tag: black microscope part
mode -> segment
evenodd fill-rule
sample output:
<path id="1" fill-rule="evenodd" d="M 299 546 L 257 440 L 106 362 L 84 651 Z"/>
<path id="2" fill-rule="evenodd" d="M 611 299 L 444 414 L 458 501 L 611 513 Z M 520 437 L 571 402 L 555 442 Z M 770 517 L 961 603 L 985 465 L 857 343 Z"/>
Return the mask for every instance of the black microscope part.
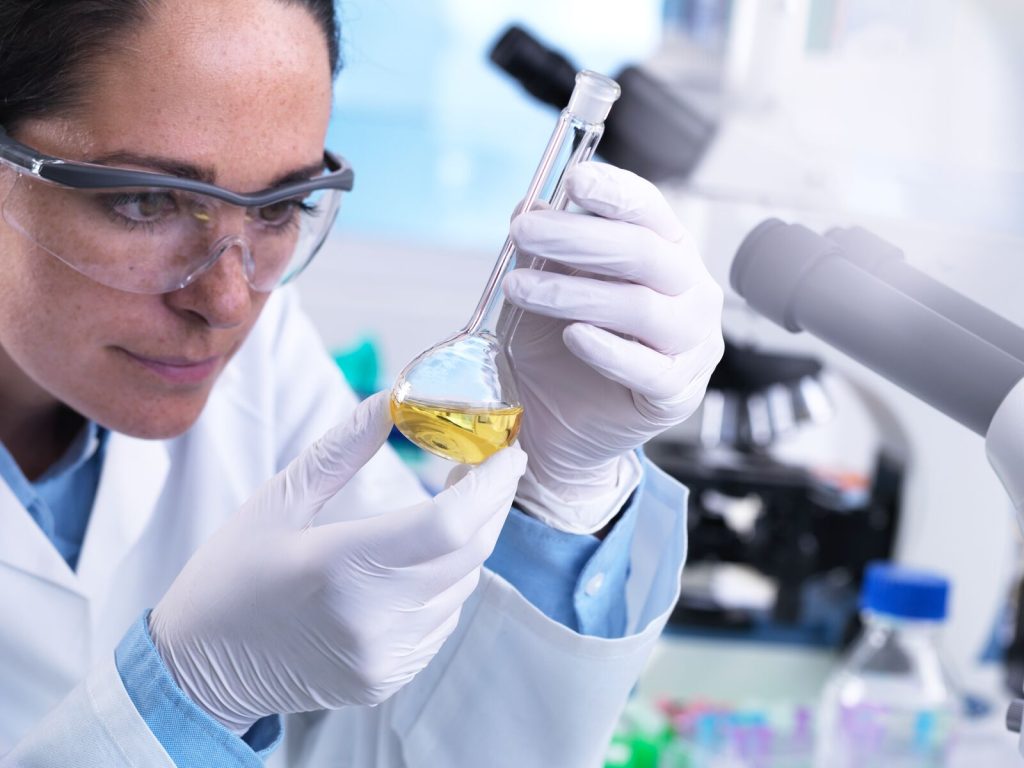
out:
<path id="1" fill-rule="evenodd" d="M 763 352 L 752 347 L 733 343 L 727 339 L 722 359 L 709 381 L 709 389 L 742 394 L 763 392 L 773 385 L 782 384 L 795 384 L 807 377 L 818 379 L 823 365 L 816 359 L 805 356 Z"/>
<path id="2" fill-rule="evenodd" d="M 544 45 L 518 25 L 511 25 L 494 45 L 490 53 L 490 60 L 518 81 L 522 87 L 541 102 L 561 110 L 568 101 L 575 86 L 576 67 L 561 53 Z"/>
<path id="3" fill-rule="evenodd" d="M 598 154 L 609 162 L 651 180 L 686 177 L 697 165 L 715 132 L 715 122 L 704 115 L 678 93 L 639 67 L 627 66 L 614 77 L 621 87 L 621 96 L 608 118 Z M 525 90 L 543 103 L 562 110 L 572 94 L 578 67 L 563 54 L 541 42 L 521 26 L 511 25 L 500 37 L 489 52 L 491 61 L 519 82 Z"/>

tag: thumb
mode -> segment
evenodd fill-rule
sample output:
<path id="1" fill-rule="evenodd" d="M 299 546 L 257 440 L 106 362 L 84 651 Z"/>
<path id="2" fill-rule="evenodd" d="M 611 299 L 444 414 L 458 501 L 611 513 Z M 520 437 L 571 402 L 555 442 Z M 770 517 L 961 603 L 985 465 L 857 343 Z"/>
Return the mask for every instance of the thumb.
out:
<path id="1" fill-rule="evenodd" d="M 510 223 L 516 219 L 520 215 L 524 212 L 525 199 L 521 199 L 517 204 L 509 218 Z M 530 210 L 533 211 L 550 209 L 550 204 L 543 200 L 538 199 L 531 205 Z"/>
<path id="2" fill-rule="evenodd" d="M 467 476 L 472 468 L 472 465 L 462 464 L 458 464 L 450 471 L 446 479 L 444 488 L 446 489 L 451 487 L 459 482 L 465 477 Z"/>
<path id="3" fill-rule="evenodd" d="M 390 392 L 384 391 L 376 394 L 360 403 L 346 421 L 329 430 L 319 440 L 296 457 L 278 477 L 283 486 L 279 499 L 291 524 L 296 527 L 308 525 L 326 502 L 343 488 L 352 478 L 379 450 L 386 440 L 392 425 L 390 413 Z"/>
<path id="4" fill-rule="evenodd" d="M 398 513 L 374 519 L 387 528 L 381 543 L 380 562 L 392 567 L 407 567 L 437 559 L 470 548 L 466 555 L 471 561 L 476 550 L 470 546 L 473 541 L 478 541 L 481 531 L 493 529 L 494 539 L 501 528 L 490 525 L 496 517 L 504 520 L 513 501 L 518 482 L 526 469 L 527 456 L 518 446 L 514 445 L 497 452 L 480 464 L 468 469 L 459 480 L 441 492 L 430 501 L 410 507 Z M 477 567 L 486 559 L 486 554 L 469 565 Z M 469 562 L 460 558 L 458 562 Z"/>

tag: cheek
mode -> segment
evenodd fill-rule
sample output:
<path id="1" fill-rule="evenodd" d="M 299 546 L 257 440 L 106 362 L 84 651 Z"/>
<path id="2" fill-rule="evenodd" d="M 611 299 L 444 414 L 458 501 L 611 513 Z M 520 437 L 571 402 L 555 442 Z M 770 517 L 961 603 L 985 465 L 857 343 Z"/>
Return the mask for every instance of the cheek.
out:
<path id="1" fill-rule="evenodd" d="M 83 376 L 95 373 L 93 361 L 98 357 L 98 341 L 102 334 L 100 319 L 123 305 L 121 298 L 111 303 L 109 293 L 64 265 L 51 255 L 35 247 L 19 234 L 7 228 L 0 233 L 0 264 L 5 277 L 0 286 L 0 344 L 18 367 L 40 387 L 62 400 Z"/>
<path id="2" fill-rule="evenodd" d="M 43 357 L 64 345 L 62 327 L 84 330 L 79 310 L 81 300 L 74 280 L 61 273 L 70 271 L 45 252 L 35 247 L 19 234 L 7 229 L 0 243 L 2 250 L 2 267 L 5 277 L 0 286 L 0 340 L 9 353 L 32 358 Z"/>
<path id="3" fill-rule="evenodd" d="M 0 389 L 11 387 L 24 404 L 63 403 L 83 415 L 115 431 L 143 438 L 166 438 L 182 433 L 199 417 L 212 385 L 174 393 L 155 388 L 133 363 L 112 347 L 139 339 L 182 335 L 167 332 L 181 322 L 163 303 L 162 297 L 127 294 L 95 284 L 0 224 L 0 266 L 6 275 L 0 283 L 0 346 L 27 381 L 10 382 L 0 375 Z"/>

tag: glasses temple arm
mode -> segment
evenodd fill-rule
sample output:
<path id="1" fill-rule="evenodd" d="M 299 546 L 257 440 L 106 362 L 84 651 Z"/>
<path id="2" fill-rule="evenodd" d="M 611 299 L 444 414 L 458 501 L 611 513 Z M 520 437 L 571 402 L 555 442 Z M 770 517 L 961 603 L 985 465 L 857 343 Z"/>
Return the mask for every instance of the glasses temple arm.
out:
<path id="1" fill-rule="evenodd" d="M 18 167 L 33 172 L 40 158 L 32 151 L 9 136 L 4 128 L 0 125 L 0 159 Z"/>

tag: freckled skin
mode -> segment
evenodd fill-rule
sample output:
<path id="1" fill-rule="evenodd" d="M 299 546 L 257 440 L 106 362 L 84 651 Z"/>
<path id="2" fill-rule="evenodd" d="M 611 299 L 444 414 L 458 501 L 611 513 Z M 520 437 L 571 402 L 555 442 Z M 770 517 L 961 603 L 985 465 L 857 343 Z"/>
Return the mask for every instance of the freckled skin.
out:
<path id="1" fill-rule="evenodd" d="M 68 115 L 34 119 L 19 125 L 15 138 L 44 152 L 75 160 L 117 152 L 157 155 L 215 169 L 215 184 L 243 192 L 266 188 L 277 176 L 320 159 L 330 111 L 332 83 L 325 35 L 306 9 L 273 0 L 162 0 L 148 19 L 98 61 L 83 107 Z M 143 438 L 168 438 L 182 433 L 197 420 L 217 376 L 195 385 L 170 384 L 126 355 L 124 350 L 150 358 L 223 356 L 217 375 L 248 334 L 267 298 L 246 284 L 237 252 L 232 251 L 189 287 L 160 296 L 126 293 L 93 282 L 34 245 L 0 217 L 0 438 L 22 464 L 48 464 L 67 441 L 43 447 L 59 413 L 71 410 L 116 431 Z M 0 200 L 15 181 L 13 171 L 0 168 Z"/>

